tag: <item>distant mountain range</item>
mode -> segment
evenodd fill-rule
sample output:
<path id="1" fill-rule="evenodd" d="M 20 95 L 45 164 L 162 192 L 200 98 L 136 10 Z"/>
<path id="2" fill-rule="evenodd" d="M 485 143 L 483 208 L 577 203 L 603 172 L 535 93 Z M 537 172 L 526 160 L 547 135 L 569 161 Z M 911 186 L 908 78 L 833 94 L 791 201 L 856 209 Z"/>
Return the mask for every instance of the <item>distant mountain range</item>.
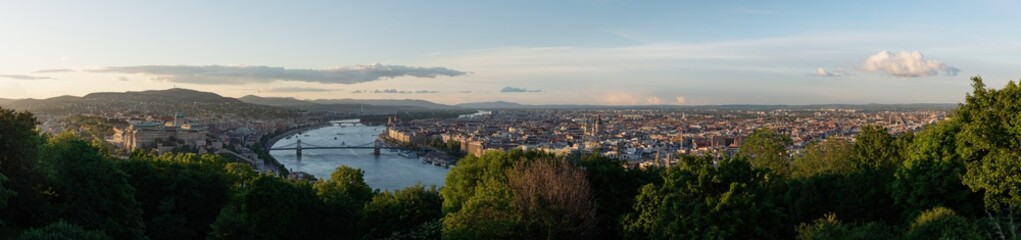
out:
<path id="1" fill-rule="evenodd" d="M 251 95 L 247 95 L 237 99 L 243 102 L 254 104 L 264 105 L 271 106 L 294 106 L 311 105 L 315 103 L 306 101 L 300 100 L 290 97 L 262 97 Z"/>
<path id="2" fill-rule="evenodd" d="M 495 101 L 491 102 L 477 102 L 456 104 L 455 106 L 471 109 L 508 109 L 521 108 L 525 108 L 528 106 L 520 104 L 510 102 L 500 101 Z"/>
<path id="3" fill-rule="evenodd" d="M 16 101 L 20 100 L 18 99 L 14 99 L 0 98 L 0 106 L 2 106 L 10 103 Z"/>
<path id="4" fill-rule="evenodd" d="M 234 98 L 224 97 L 217 94 L 186 89 L 174 88 L 174 89 L 116 93 L 110 92 L 91 93 L 82 97 L 70 96 L 62 96 L 44 99 L 22 99 L 6 102 L 0 102 L 3 107 L 31 111 L 37 114 L 50 114 L 57 115 L 125 111 L 146 112 L 160 114 L 169 114 L 179 110 L 194 113 L 212 112 L 229 113 L 237 113 L 244 116 L 294 111 L 265 106 L 245 103 Z"/>
<path id="5" fill-rule="evenodd" d="M 419 107 L 429 109 L 458 109 L 458 107 L 436 103 L 424 100 L 408 99 L 317 99 L 310 102 L 319 104 L 365 104 L 375 106 L 398 106 Z"/>
<path id="6" fill-rule="evenodd" d="M 531 105 L 502 101 L 464 103 L 453 105 L 446 105 L 423 100 L 407 99 L 328 99 L 302 100 L 290 97 L 263 97 L 248 95 L 237 99 L 221 96 L 214 93 L 175 88 L 174 89 L 116 93 L 110 92 L 91 93 L 82 97 L 62 96 L 44 99 L 10 99 L 0 98 L 0 106 L 21 110 L 26 110 L 44 114 L 66 114 L 115 111 L 164 112 L 191 109 L 191 111 L 216 111 L 216 109 L 248 112 L 273 111 L 279 112 L 281 108 L 311 111 L 330 111 L 334 112 L 357 111 L 399 111 L 491 109 L 619 109 L 628 108 L 651 109 L 740 109 L 748 110 L 849 108 L 877 111 L 894 110 L 920 110 L 924 109 L 943 110 L 951 110 L 956 108 L 958 104 L 824 104 L 802 105 L 752 105 L 748 104 L 683 106 L 673 105 L 650 105 L 629 106 L 552 104 L 554 105 Z"/>
<path id="7" fill-rule="evenodd" d="M 329 99 L 301 100 L 290 97 L 262 97 L 251 95 L 247 95 L 238 99 L 247 103 L 271 106 L 296 108 L 305 110 L 316 111 L 341 111 L 371 109 L 376 110 L 438 110 L 461 109 L 456 107 L 447 105 L 439 104 L 423 100 L 418 100 L 406 99 L 402 100 L 390 99 Z"/>

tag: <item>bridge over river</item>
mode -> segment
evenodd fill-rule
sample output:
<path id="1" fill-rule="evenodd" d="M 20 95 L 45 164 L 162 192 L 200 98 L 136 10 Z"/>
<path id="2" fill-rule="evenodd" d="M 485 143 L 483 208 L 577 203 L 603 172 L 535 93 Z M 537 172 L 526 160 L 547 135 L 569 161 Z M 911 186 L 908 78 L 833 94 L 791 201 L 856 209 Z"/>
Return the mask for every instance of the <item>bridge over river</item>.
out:
<path id="1" fill-rule="evenodd" d="M 355 145 L 348 145 L 344 143 L 340 146 L 322 146 L 306 143 L 302 143 L 301 139 L 299 139 L 294 143 L 271 148 L 270 147 L 269 151 L 292 150 L 296 151 L 297 160 L 300 161 L 302 156 L 302 150 L 329 149 L 373 149 L 373 155 L 378 156 L 381 154 L 381 149 L 393 149 L 406 150 L 408 149 L 383 144 L 381 141 L 377 140 L 367 143 Z"/>

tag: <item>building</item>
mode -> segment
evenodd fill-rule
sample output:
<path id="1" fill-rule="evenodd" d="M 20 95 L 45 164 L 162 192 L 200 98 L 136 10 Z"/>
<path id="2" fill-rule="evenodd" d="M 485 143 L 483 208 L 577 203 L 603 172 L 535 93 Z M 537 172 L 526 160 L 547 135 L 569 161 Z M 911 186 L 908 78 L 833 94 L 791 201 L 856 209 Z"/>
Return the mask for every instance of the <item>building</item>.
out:
<path id="1" fill-rule="evenodd" d="M 129 121 L 129 125 L 125 129 L 114 128 L 113 142 L 130 151 L 138 149 L 152 148 L 172 146 L 176 144 L 181 144 L 202 147 L 206 145 L 206 136 L 208 132 L 208 128 L 204 125 L 198 123 L 186 122 L 182 119 L 183 115 L 178 112 L 173 119 L 162 123 L 151 119 L 147 121 Z M 167 143 L 161 147 L 159 143 Z"/>

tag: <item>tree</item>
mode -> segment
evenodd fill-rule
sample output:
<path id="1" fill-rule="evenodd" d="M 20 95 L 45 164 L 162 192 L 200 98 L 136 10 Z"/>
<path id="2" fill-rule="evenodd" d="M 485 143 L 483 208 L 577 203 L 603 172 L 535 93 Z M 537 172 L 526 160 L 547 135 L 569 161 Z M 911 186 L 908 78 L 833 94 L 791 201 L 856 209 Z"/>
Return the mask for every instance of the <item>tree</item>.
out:
<path id="1" fill-rule="evenodd" d="M 233 183 L 225 169 L 223 161 L 219 157 L 212 155 L 178 154 L 165 154 L 163 155 L 134 155 L 126 161 L 119 161 L 120 166 L 130 177 L 130 183 L 135 189 L 135 197 L 140 203 L 143 210 L 143 218 L 147 227 L 147 236 L 151 239 L 196 239 L 204 237 L 210 230 L 210 226 L 231 197 Z"/>
<path id="2" fill-rule="evenodd" d="M 329 210 L 317 196 L 311 185 L 301 182 L 292 183 L 278 177 L 261 175 L 251 181 L 248 186 L 237 196 L 231 204 L 224 208 L 212 226 L 212 231 L 208 237 L 215 239 L 316 239 L 339 238 L 357 238 L 361 236 L 341 235 L 336 229 L 349 227 L 335 224 L 334 216 L 329 215 Z"/>
<path id="3" fill-rule="evenodd" d="M 900 164 L 901 160 L 896 145 L 894 145 L 895 138 L 887 132 L 889 131 L 884 127 L 876 125 L 870 125 L 862 128 L 856 137 L 854 147 L 852 148 L 853 158 L 856 164 L 856 167 L 860 169 L 869 167 L 877 169 L 887 169 L 892 168 Z"/>
<path id="4" fill-rule="evenodd" d="M 923 212 L 912 222 L 908 231 L 905 235 L 905 239 L 909 240 L 920 239 L 984 239 L 977 226 L 964 217 L 959 216 L 952 210 L 941 207 L 937 207 Z"/>
<path id="5" fill-rule="evenodd" d="M 8 180 L 5 175 L 0 174 L 0 209 L 3 209 L 7 207 L 7 202 L 10 197 L 16 194 L 14 192 L 10 190 L 9 190 L 5 187 L 4 187 L 3 183 L 8 181 Z M 1 222 L 0 222 L 1 225 L 3 223 Z"/>
<path id="6" fill-rule="evenodd" d="M 966 164 L 966 172 L 962 178 L 964 184 L 974 191 L 983 192 L 985 205 L 989 208 L 996 210 L 1021 207 L 1021 160 L 1021 152 L 1016 151 L 1021 148 L 1021 113 L 1021 88 L 1011 80 L 1002 90 L 986 89 L 981 77 L 972 77 L 974 92 L 967 95 L 964 103 L 950 117 L 961 124 L 960 132 L 955 135 L 956 145 L 955 151 Z"/>
<path id="7" fill-rule="evenodd" d="M 849 231 L 848 227 L 837 219 L 835 214 L 830 213 L 825 215 L 824 217 L 816 220 L 811 224 L 802 224 L 798 226 L 798 235 L 796 239 L 801 240 L 819 240 L 840 239 L 847 235 Z"/>
<path id="8" fill-rule="evenodd" d="M 379 239 L 394 235 L 410 232 L 418 226 L 431 222 L 436 222 L 443 217 L 442 212 L 442 200 L 438 191 L 435 187 L 427 188 L 419 185 L 392 192 L 387 191 L 376 195 L 365 206 L 365 220 L 368 230 L 365 238 L 374 239 Z"/>
<path id="9" fill-rule="evenodd" d="M 829 173 L 846 174 L 855 171 L 854 165 L 851 159 L 853 146 L 849 141 L 838 139 L 829 139 L 810 144 L 805 150 L 802 156 L 795 159 L 791 164 L 792 177 L 805 177 L 818 174 Z"/>
<path id="10" fill-rule="evenodd" d="M 495 181 L 506 182 L 506 175 L 505 171 L 511 167 L 514 161 L 525 158 L 525 153 L 521 151 L 488 151 L 480 157 L 475 157 L 470 155 L 459 161 L 457 167 L 449 171 L 445 180 L 445 186 L 440 190 L 444 200 L 443 209 L 445 213 L 457 212 L 468 199 L 475 195 L 477 186 L 482 186 L 487 181 Z"/>
<path id="11" fill-rule="evenodd" d="M 46 184 L 44 175 L 40 170 L 38 166 L 41 147 L 41 139 L 36 129 L 36 118 L 30 112 L 16 112 L 8 109 L 0 108 L 0 160 L 0 173 L 6 177 L 5 187 L 16 195 L 10 196 L 7 208 L 3 212 L 1 218 L 23 225 L 30 225 L 47 223 L 40 218 L 38 209 L 43 201 L 40 193 Z"/>
<path id="12" fill-rule="evenodd" d="M 742 143 L 739 149 L 738 154 L 743 157 L 747 158 L 753 167 L 763 169 L 769 169 L 774 173 L 783 176 L 789 174 L 790 157 L 788 150 L 793 142 L 790 137 L 780 134 L 769 128 L 761 128 L 754 130 L 752 134 L 748 135 Z"/>
<path id="13" fill-rule="evenodd" d="M 101 230 L 115 238 L 122 239 L 144 239 L 144 225 L 142 219 L 142 211 L 134 197 L 134 190 L 128 181 L 128 176 L 111 160 L 102 155 L 97 148 L 67 132 L 66 132 L 49 140 L 45 147 L 43 162 L 45 169 L 53 183 L 53 190 L 48 196 L 48 205 L 44 211 L 49 219 L 63 219 L 71 223 L 87 228 Z"/>
<path id="14" fill-rule="evenodd" d="M 712 159 L 707 157 L 681 158 L 678 167 L 668 169 L 661 186 L 650 184 L 643 187 L 635 203 L 635 213 L 627 216 L 624 222 L 624 227 L 631 237 L 645 239 L 756 239 L 778 237 L 782 229 L 772 226 L 781 221 L 780 214 L 763 193 L 765 188 L 765 171 L 753 168 L 748 161 L 741 159 L 726 159 L 714 165 Z"/>
<path id="15" fill-rule="evenodd" d="M 584 154 L 578 164 L 585 172 L 596 202 L 598 226 L 595 238 L 600 239 L 620 239 L 624 238 L 623 228 L 619 225 L 625 215 L 634 211 L 632 207 L 641 187 L 649 183 L 662 183 L 662 168 L 634 169 L 625 168 L 621 160 L 612 159 L 593 154 Z"/>
<path id="16" fill-rule="evenodd" d="M 19 240 L 63 240 L 68 239 L 91 240 L 105 240 L 112 239 L 102 232 L 95 230 L 85 230 L 79 226 L 62 221 L 58 221 L 41 228 L 35 228 L 27 230 L 18 237 Z"/>
<path id="17" fill-rule="evenodd" d="M 908 157 L 896 171 L 894 175 L 895 179 L 891 186 L 893 195 L 897 204 L 905 208 L 907 216 L 914 216 L 924 210 L 939 206 L 947 207 L 969 216 L 977 216 L 981 212 L 981 195 L 973 192 L 960 181 L 965 172 L 965 162 L 957 153 L 955 149 L 955 140 L 961 128 L 961 124 L 955 120 L 951 119 L 929 127 L 918 134 L 914 143 L 910 145 Z"/>
<path id="18" fill-rule="evenodd" d="M 366 203 L 372 199 L 373 195 L 373 190 L 363 181 L 363 171 L 346 166 L 340 166 L 332 173 L 330 179 L 316 183 L 314 187 L 318 197 L 324 202 L 327 207 L 332 220 L 336 221 L 331 228 L 337 232 L 334 233 L 344 236 L 361 236 L 364 225 L 362 225 L 363 211 Z"/>
<path id="19" fill-rule="evenodd" d="M 509 171 L 515 162 L 552 157 L 547 154 L 514 150 L 512 151 L 490 151 L 477 158 L 473 156 L 466 157 L 459 162 L 458 167 L 453 169 L 448 173 L 445 186 L 441 191 L 444 200 L 443 205 L 445 216 L 443 220 L 443 239 L 492 239 L 525 238 L 526 222 L 522 219 L 520 210 L 512 202 L 516 195 L 510 187 L 508 177 Z"/>
<path id="20" fill-rule="evenodd" d="M 798 226 L 796 239 L 803 240 L 817 239 L 822 240 L 836 239 L 847 240 L 891 239 L 897 239 L 899 234 L 889 226 L 875 222 L 870 222 L 859 225 L 846 224 L 837 219 L 836 214 L 830 213 L 816 220 L 811 224 L 802 224 Z"/>
<path id="21" fill-rule="evenodd" d="M 532 161 L 522 161 L 515 163 L 508 175 L 509 187 L 513 193 L 512 204 L 519 213 L 525 225 L 525 237 L 531 239 L 588 239 L 595 235 L 596 219 L 596 207 L 585 172 L 578 168 L 569 164 L 566 160 L 544 159 L 539 159 Z"/>
<path id="22" fill-rule="evenodd" d="M 516 210 L 511 204 L 513 196 L 510 187 L 499 181 L 483 181 L 481 185 L 477 187 L 476 192 L 463 203 L 458 211 L 449 213 L 443 218 L 442 239 L 525 239 L 521 232 L 524 228 L 522 221 Z"/>

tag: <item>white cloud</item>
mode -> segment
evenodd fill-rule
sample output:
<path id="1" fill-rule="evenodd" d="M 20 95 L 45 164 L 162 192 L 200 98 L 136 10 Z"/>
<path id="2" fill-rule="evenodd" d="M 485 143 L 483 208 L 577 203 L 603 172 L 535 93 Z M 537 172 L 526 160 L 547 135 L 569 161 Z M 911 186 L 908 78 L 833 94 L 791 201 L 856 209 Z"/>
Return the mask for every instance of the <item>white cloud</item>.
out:
<path id="1" fill-rule="evenodd" d="M 4 78 L 22 80 L 38 80 L 51 79 L 53 78 L 42 76 L 32 76 L 28 75 L 8 74 L 0 74 L 0 78 Z"/>
<path id="2" fill-rule="evenodd" d="M 434 78 L 440 76 L 454 77 L 469 74 L 465 72 L 441 67 L 420 67 L 396 65 L 376 64 L 322 69 L 288 69 L 281 67 L 257 66 L 227 66 L 217 65 L 199 66 L 177 65 L 153 65 L 109 67 L 87 71 L 93 72 L 108 73 L 143 74 L 152 76 L 156 80 L 179 83 L 210 84 L 231 84 L 264 83 L 283 80 L 324 83 L 350 84 L 374 81 L 399 77 Z"/>
<path id="3" fill-rule="evenodd" d="M 380 89 L 372 90 L 357 90 L 350 92 L 357 94 L 361 93 L 384 94 L 428 94 L 439 93 L 439 91 L 433 90 L 400 90 L 392 88 L 388 89 L 378 90 Z"/>
<path id="4" fill-rule="evenodd" d="M 57 73 L 74 72 L 74 70 L 72 69 L 45 69 L 41 70 L 38 70 L 31 73 Z"/>
<path id="5" fill-rule="evenodd" d="M 955 76 L 960 70 L 955 67 L 949 66 L 939 61 L 925 58 L 922 53 L 917 51 L 911 52 L 903 51 L 894 54 L 888 51 L 882 51 L 867 58 L 861 68 L 863 71 L 872 72 L 882 72 L 893 76 L 904 77 L 915 77 L 934 76 L 939 74 L 939 72 L 944 72 L 950 76 Z"/>
<path id="6" fill-rule="evenodd" d="M 505 93 L 523 93 L 528 92 L 530 93 L 541 92 L 544 90 L 538 89 L 528 89 L 513 87 L 508 86 L 503 88 L 502 88 L 500 92 Z"/>
<path id="7" fill-rule="evenodd" d="M 815 76 L 824 77 L 834 77 L 841 76 L 841 74 L 834 72 L 826 70 L 825 68 L 819 67 L 816 73 L 811 75 Z"/>
<path id="8" fill-rule="evenodd" d="M 653 105 L 659 105 L 663 103 L 663 99 L 659 97 L 654 96 L 652 97 L 648 97 L 646 100 L 646 104 Z"/>
<path id="9" fill-rule="evenodd" d="M 683 105 L 687 102 L 684 96 L 677 96 L 675 99 L 677 104 L 679 105 Z"/>

